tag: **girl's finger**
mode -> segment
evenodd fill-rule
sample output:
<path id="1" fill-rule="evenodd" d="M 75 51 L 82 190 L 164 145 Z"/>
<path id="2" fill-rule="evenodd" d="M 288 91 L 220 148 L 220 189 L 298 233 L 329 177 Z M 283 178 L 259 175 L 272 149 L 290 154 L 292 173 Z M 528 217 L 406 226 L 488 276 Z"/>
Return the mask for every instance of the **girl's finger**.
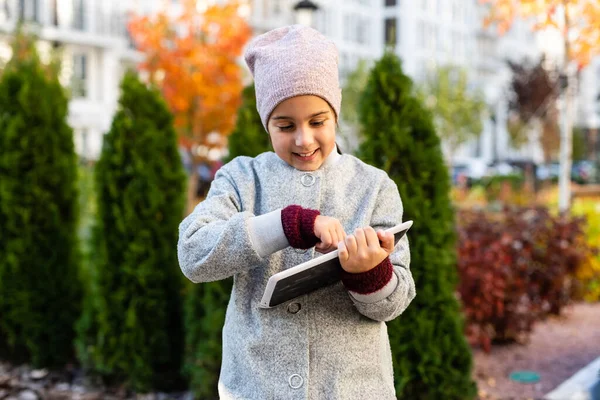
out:
<path id="1" fill-rule="evenodd" d="M 349 255 L 350 256 L 351 256 L 357 252 L 357 244 L 356 239 L 354 235 L 348 235 L 345 240 L 345 246 Z"/>
<path id="2" fill-rule="evenodd" d="M 346 236 L 346 235 L 342 227 L 340 226 L 337 231 L 338 239 L 338 241 L 342 241 L 345 240 Z"/>
<path id="3" fill-rule="evenodd" d="M 325 248 L 331 246 L 332 240 L 330 232 L 328 230 L 324 232 L 323 232 L 320 239 L 321 242 L 323 247 Z"/>
<path id="4" fill-rule="evenodd" d="M 357 247 L 360 249 L 366 247 L 367 245 L 365 234 L 364 230 L 361 228 L 359 228 L 355 230 L 354 234 L 356 238 Z"/>
<path id="5" fill-rule="evenodd" d="M 390 254 L 393 250 L 395 245 L 394 240 L 394 235 L 390 233 L 387 233 L 383 231 L 378 231 L 377 234 L 378 238 L 381 243 L 381 247 L 385 249 Z"/>
<path id="6" fill-rule="evenodd" d="M 348 251 L 344 242 L 345 241 L 342 241 L 338 242 L 338 248 L 339 252 L 338 253 L 338 258 L 341 259 L 339 260 L 344 262 L 347 261 L 350 257 Z"/>
<path id="7" fill-rule="evenodd" d="M 380 243 L 378 235 L 372 227 L 366 227 L 364 230 L 365 235 L 366 243 L 369 248 L 375 249 L 379 249 L 380 247 Z"/>
<path id="8" fill-rule="evenodd" d="M 330 232 L 331 238 L 331 248 L 336 247 L 337 243 L 341 240 L 339 237 L 337 230 L 333 227 Z"/>
<path id="9" fill-rule="evenodd" d="M 339 240 L 344 240 L 346 238 L 346 234 L 342 226 L 341 225 L 337 227 L 337 231 Z"/>
<path id="10" fill-rule="evenodd" d="M 319 253 L 326 254 L 336 249 L 334 245 L 329 245 L 329 246 L 322 244 L 324 243 L 319 243 L 315 246 L 315 250 L 319 252 Z"/>

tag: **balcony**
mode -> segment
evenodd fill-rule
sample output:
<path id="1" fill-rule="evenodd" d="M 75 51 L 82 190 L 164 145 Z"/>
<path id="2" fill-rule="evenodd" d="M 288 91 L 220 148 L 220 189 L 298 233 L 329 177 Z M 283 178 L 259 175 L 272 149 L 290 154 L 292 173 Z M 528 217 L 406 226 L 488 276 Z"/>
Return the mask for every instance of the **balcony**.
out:
<path id="1" fill-rule="evenodd" d="M 0 0 L 0 32 L 12 33 L 18 22 L 22 21 L 31 27 L 41 38 L 55 42 L 88 46 L 107 47 L 131 47 L 131 41 L 126 27 L 127 17 L 123 12 L 108 9 L 109 4 L 105 4 L 101 1 L 71 0 Z"/>

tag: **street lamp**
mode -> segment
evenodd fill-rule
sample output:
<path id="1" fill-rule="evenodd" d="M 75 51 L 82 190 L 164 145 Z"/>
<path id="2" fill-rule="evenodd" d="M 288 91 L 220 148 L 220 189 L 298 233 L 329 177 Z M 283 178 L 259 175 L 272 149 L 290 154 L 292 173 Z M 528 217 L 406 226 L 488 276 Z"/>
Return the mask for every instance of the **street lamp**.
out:
<path id="1" fill-rule="evenodd" d="M 319 9 L 319 8 L 316 4 L 309 0 L 302 0 L 296 4 L 293 8 L 295 12 L 296 16 L 296 23 L 299 24 L 311 27 L 312 23 L 313 13 Z"/>

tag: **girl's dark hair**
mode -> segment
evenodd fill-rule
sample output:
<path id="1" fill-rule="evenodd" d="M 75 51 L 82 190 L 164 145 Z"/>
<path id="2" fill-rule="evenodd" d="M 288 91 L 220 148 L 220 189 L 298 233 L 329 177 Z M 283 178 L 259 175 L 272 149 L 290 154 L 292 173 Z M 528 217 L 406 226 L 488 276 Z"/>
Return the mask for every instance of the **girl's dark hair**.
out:
<path id="1" fill-rule="evenodd" d="M 336 141 L 336 146 L 338 154 L 341 154 L 339 155 L 343 154 L 341 148 L 337 142 Z"/>

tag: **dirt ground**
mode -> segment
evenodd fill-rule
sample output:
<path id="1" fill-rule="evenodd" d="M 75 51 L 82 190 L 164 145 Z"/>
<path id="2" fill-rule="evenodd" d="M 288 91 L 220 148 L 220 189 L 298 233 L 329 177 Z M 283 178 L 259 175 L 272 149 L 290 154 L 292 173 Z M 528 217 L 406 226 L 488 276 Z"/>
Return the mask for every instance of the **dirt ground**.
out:
<path id="1" fill-rule="evenodd" d="M 513 344 L 493 347 L 491 353 L 487 354 L 478 349 L 474 350 L 474 361 L 473 376 L 479 386 L 479 400 L 506 400 L 543 399 L 543 395 L 551 391 L 582 368 L 600 356 L 600 303 L 592 304 L 579 303 L 567 308 L 561 317 L 551 318 L 536 325 L 527 345 Z M 63 376 L 44 375 L 39 377 L 34 376 L 39 372 L 23 367 L 14 368 L 0 362 L 0 399 L 21 400 L 101 400 L 132 398 L 139 400 L 191 400 L 191 393 L 167 394 L 150 394 L 130 397 L 101 388 L 92 388 L 85 384 L 82 376 L 75 377 L 70 383 L 66 383 Z M 537 372 L 540 376 L 539 383 L 525 384 L 509 380 L 510 373 L 518 370 L 528 370 Z"/>

